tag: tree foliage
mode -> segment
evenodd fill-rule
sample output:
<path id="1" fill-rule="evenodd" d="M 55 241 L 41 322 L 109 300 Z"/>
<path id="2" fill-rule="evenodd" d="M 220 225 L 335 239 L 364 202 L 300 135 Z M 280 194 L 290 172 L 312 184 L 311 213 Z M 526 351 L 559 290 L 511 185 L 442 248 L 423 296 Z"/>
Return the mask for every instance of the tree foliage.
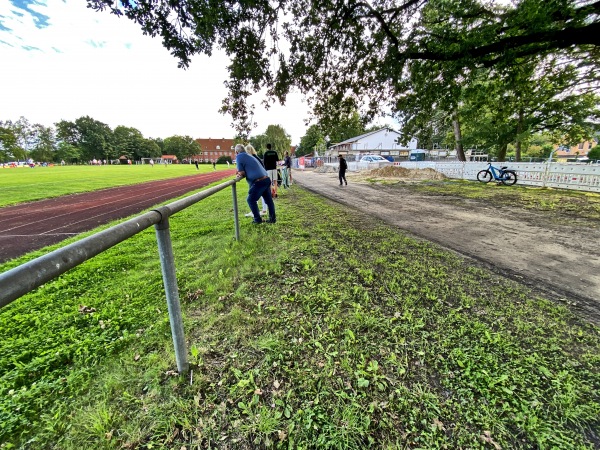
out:
<path id="1" fill-rule="evenodd" d="M 286 151 L 290 151 L 291 141 L 291 137 L 281 125 L 274 125 L 270 124 L 267 128 L 264 133 L 258 135 L 250 138 L 250 142 L 261 156 L 266 150 L 266 144 L 270 143 L 272 145 L 272 149 L 276 151 L 281 159 Z"/>
<path id="2" fill-rule="evenodd" d="M 299 156 L 307 155 L 316 151 L 322 154 L 325 149 L 325 136 L 319 125 L 315 124 L 309 126 L 305 134 L 301 139 L 299 147 L 296 151 L 296 155 Z"/>
<path id="3" fill-rule="evenodd" d="M 30 157 L 36 161 L 51 162 L 55 160 L 56 140 L 55 131 L 52 127 L 48 127 L 40 124 L 35 124 L 33 127 L 33 140 L 34 142 L 33 147 L 30 153 Z"/>
<path id="4" fill-rule="evenodd" d="M 600 160 L 600 146 L 596 145 L 593 149 L 588 152 L 588 155 L 587 155 L 590 160 Z"/>
<path id="5" fill-rule="evenodd" d="M 186 135 L 187 136 L 174 135 L 176 136 L 168 137 L 164 141 L 163 153 L 169 155 L 175 155 L 180 160 L 182 160 L 192 156 L 200 154 L 201 150 L 200 146 L 196 140 L 190 136 Z"/>
<path id="6" fill-rule="evenodd" d="M 210 54 L 215 47 L 223 49 L 230 57 L 228 95 L 221 110 L 231 114 L 239 130 L 248 130 L 253 106 L 246 105 L 250 95 L 265 89 L 270 98 L 283 103 L 291 90 L 296 89 L 308 96 L 315 115 L 326 123 L 338 114 L 358 110 L 367 120 L 382 112 L 398 113 L 396 98 L 411 91 L 414 67 L 423 67 L 428 80 L 440 88 L 436 109 L 453 114 L 458 106 L 459 93 L 472 72 L 481 69 L 504 70 L 535 58 L 552 56 L 571 60 L 578 70 L 596 71 L 598 64 L 598 36 L 600 32 L 600 2 L 577 0 L 516 0 L 510 3 L 497 1 L 416 0 L 330 1 L 306 0 L 205 2 L 137 0 L 87 0 L 90 7 L 125 16 L 139 24 L 145 33 L 163 38 L 163 43 L 179 60 L 181 66 L 188 66 L 194 53 Z"/>
<path id="7" fill-rule="evenodd" d="M 19 157 L 20 150 L 17 144 L 17 140 L 13 129 L 8 125 L 6 125 L 2 122 L 0 122 L 0 161 L 9 161 L 7 160 L 15 159 Z"/>

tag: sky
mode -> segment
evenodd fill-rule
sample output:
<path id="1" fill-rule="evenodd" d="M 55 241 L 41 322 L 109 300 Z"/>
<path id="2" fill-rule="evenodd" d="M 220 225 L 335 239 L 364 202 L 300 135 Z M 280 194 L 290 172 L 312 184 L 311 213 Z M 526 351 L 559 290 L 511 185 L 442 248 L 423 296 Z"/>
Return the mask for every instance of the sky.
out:
<path id="1" fill-rule="evenodd" d="M 89 116 L 114 128 L 120 125 L 136 128 L 146 137 L 164 138 L 175 135 L 187 135 L 197 138 L 233 138 L 235 133 L 230 116 L 218 112 L 227 93 L 223 83 L 227 78 L 228 60 L 224 54 L 214 52 L 212 56 L 196 55 L 187 70 L 177 68 L 177 60 L 162 45 L 160 38 L 146 37 L 135 23 L 123 17 L 119 18 L 106 12 L 96 12 L 87 8 L 85 0 L 0 0 L 0 85 L 2 89 L 0 100 L 0 120 L 17 120 L 22 116 L 34 123 L 50 126 L 61 120 L 73 121 L 82 116 Z M 270 124 L 281 125 L 292 138 L 292 145 L 298 145 L 306 130 L 305 120 L 310 116 L 308 106 L 299 94 L 291 94 L 285 106 L 275 104 L 268 111 L 257 101 L 254 120 L 257 124 L 251 135 L 262 134 Z"/>

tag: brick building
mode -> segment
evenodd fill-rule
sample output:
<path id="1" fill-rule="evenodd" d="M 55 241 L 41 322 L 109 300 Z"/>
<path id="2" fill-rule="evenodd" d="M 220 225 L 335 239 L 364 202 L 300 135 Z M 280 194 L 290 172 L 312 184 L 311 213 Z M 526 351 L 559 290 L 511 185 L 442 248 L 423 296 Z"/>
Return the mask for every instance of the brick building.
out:
<path id="1" fill-rule="evenodd" d="M 191 160 L 196 160 L 206 162 L 216 161 L 223 156 L 229 156 L 233 162 L 236 157 L 234 149 L 235 146 L 234 139 L 218 138 L 199 138 L 195 140 L 200 146 L 202 151 L 201 155 L 195 155 L 191 157 Z"/>

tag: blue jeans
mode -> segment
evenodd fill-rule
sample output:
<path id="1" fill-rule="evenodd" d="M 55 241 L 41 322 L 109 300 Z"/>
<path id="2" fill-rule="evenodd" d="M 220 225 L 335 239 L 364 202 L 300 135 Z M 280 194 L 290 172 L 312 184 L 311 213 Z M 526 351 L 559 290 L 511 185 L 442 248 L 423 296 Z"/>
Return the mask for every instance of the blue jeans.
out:
<path id="1" fill-rule="evenodd" d="M 276 219 L 275 208 L 271 193 L 271 181 L 268 177 L 262 180 L 253 182 L 250 186 L 247 199 L 247 202 L 254 217 L 254 223 L 261 223 L 262 219 L 260 216 L 257 200 L 262 197 L 268 208 L 270 221 L 275 223 Z"/>

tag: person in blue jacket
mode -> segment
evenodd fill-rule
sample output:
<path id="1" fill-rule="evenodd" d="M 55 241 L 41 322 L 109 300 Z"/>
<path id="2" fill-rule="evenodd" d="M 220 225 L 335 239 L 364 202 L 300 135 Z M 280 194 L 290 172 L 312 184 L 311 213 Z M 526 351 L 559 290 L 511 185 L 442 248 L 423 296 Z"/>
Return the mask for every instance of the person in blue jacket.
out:
<path id="1" fill-rule="evenodd" d="M 265 169 L 255 157 L 247 153 L 243 145 L 237 144 L 235 148 L 236 158 L 237 173 L 239 177 L 246 177 L 249 187 L 247 202 L 253 214 L 253 223 L 258 224 L 263 223 L 257 203 L 258 199 L 262 197 L 267 205 L 269 216 L 267 223 L 275 223 L 276 219 L 275 206 L 271 194 L 271 181 Z"/>

